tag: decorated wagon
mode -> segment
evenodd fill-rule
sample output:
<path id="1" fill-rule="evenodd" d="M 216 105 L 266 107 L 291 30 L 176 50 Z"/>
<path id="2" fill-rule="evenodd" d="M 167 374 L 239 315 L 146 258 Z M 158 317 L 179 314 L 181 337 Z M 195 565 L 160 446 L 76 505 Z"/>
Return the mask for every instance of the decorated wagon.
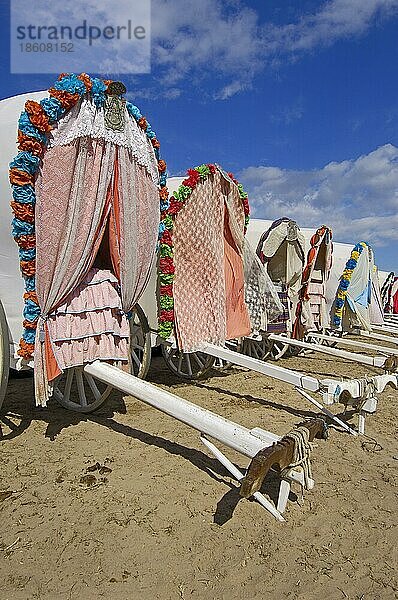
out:
<path id="1" fill-rule="evenodd" d="M 113 388 L 134 396 L 199 431 L 204 444 L 241 484 L 241 496 L 254 498 L 282 522 L 291 482 L 296 481 L 307 488 L 314 486 L 309 463 L 310 441 L 316 436 L 325 437 L 325 423 L 319 419 L 308 421 L 282 439 L 261 428 L 248 429 L 143 381 L 131 373 L 143 374 L 142 368 L 147 347 L 153 337 L 168 338 L 174 321 L 172 283 L 174 269 L 169 235 L 173 225 L 174 199 L 169 200 L 166 185 L 166 165 L 159 155 L 159 143 L 149 123 L 136 107 L 124 99 L 125 87 L 119 82 L 104 81 L 85 75 L 62 74 L 47 94 L 41 93 L 9 99 L 0 103 L 0 118 L 5 136 L 2 148 L 2 198 L 9 198 L 9 188 L 4 179 L 5 166 L 15 152 L 8 136 L 16 122 L 16 112 L 24 107 L 18 123 L 18 151 L 10 163 L 9 178 L 12 189 L 12 236 L 17 244 L 14 249 L 6 241 L 0 271 L 2 285 L 0 294 L 1 402 L 4 396 L 9 368 L 34 369 L 36 403 L 44 407 L 51 396 L 66 408 L 81 412 L 92 412 L 104 402 Z M 160 253 L 159 325 L 152 336 L 144 311 L 137 304 L 156 273 L 157 245 Z M 282 474 L 277 508 L 259 491 L 266 474 L 276 464 Z M 245 202 L 235 185 L 221 170 L 209 168 L 211 178 L 222 178 L 231 189 L 231 203 L 244 221 Z M 208 437 L 251 459 L 250 467 L 244 475 Z M 225 307 L 208 305 L 210 326 L 217 328 L 218 343 L 229 334 L 225 320 L 221 327 L 213 321 L 225 312 Z M 231 312 L 246 310 L 242 299 L 235 305 L 236 287 L 232 281 Z M 230 259 L 235 262 L 241 251 L 230 238 L 229 242 L 233 250 Z M 234 225 L 220 201 L 220 219 Z M 176 311 L 179 336 L 184 336 L 180 309 Z M 17 246 L 24 289 L 20 283 L 16 257 Z M 236 272 L 225 266 L 220 277 Z M 17 316 L 20 309 L 23 314 L 23 332 Z M 8 208 L 2 202 L 2 216 L 7 216 Z M 200 331 L 192 344 L 200 346 Z M 179 285 L 177 260 L 175 285 Z"/>

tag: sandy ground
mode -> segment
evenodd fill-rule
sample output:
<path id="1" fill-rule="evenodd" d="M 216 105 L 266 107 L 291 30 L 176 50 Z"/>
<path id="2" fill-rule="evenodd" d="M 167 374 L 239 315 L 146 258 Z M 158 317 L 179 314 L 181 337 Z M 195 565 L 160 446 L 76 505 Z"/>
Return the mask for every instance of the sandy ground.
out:
<path id="1" fill-rule="evenodd" d="M 126 600 L 295 599 L 369 600 L 398 598 L 397 477 L 397 392 L 388 387 L 381 396 L 378 412 L 367 419 L 367 433 L 380 445 L 331 429 L 329 441 L 320 441 L 313 453 L 313 472 L 317 483 L 301 504 L 299 490 L 292 494 L 285 514 L 287 523 L 281 524 L 255 502 L 239 499 L 236 484 L 205 450 L 195 431 L 132 398 L 123 398 L 116 392 L 98 413 L 84 418 L 52 404 L 45 410 L 34 409 L 32 379 L 10 379 L 3 420 L 2 463 L 0 482 L 0 494 L 0 599 L 98 599 Z M 248 427 L 260 426 L 282 435 L 305 417 L 314 416 L 313 408 L 289 386 L 251 372 L 236 369 L 228 373 L 216 373 L 197 385 L 182 383 L 169 373 L 160 357 L 156 357 L 148 380 Z M 313 357 L 286 359 L 280 364 L 318 374 L 347 374 L 347 362 Z M 272 475 L 263 490 L 274 500 L 278 482 Z M 356 376 L 371 370 L 349 364 L 349 375 Z M 87 473 L 97 478 L 92 486 L 80 482 Z M 240 467 L 246 466 L 244 459 L 231 455 Z M 88 471 L 97 462 L 108 469 Z M 7 434 L 11 420 L 17 427 L 12 435 Z"/>

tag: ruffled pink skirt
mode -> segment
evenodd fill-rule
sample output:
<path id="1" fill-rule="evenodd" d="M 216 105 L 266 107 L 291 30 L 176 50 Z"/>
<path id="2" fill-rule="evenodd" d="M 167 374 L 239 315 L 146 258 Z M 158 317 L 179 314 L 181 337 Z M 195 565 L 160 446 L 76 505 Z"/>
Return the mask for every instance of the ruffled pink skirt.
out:
<path id="1" fill-rule="evenodd" d="M 78 366 L 97 360 L 117 361 L 128 362 L 129 325 L 126 315 L 122 312 L 121 301 L 118 290 L 118 282 L 114 275 L 108 270 L 92 268 L 82 282 L 48 318 L 48 327 L 54 353 L 60 369 Z"/>

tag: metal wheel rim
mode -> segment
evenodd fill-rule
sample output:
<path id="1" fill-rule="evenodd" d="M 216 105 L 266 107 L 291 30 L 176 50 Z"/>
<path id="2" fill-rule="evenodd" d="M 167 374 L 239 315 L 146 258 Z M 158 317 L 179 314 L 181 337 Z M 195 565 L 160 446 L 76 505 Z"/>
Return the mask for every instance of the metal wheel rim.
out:
<path id="1" fill-rule="evenodd" d="M 79 366 L 66 369 L 64 373 L 58 377 L 54 385 L 53 394 L 54 397 L 60 405 L 69 410 L 81 413 L 90 413 L 98 409 L 107 399 L 113 388 L 97 381 L 90 375 L 84 372 L 84 367 Z M 71 393 L 73 389 L 75 383 L 77 395 L 79 402 L 71 400 Z"/>
<path id="2" fill-rule="evenodd" d="M 162 354 L 167 366 L 172 373 L 183 379 L 192 380 L 198 379 L 205 376 L 206 374 L 213 366 L 215 358 L 209 355 L 200 352 L 186 353 L 181 352 L 176 348 L 162 343 L 161 348 Z"/>
<path id="3" fill-rule="evenodd" d="M 137 304 L 132 311 L 132 315 L 130 319 L 130 369 L 132 374 L 141 379 L 145 379 L 149 369 L 151 360 L 151 334 L 147 318 L 142 308 Z"/>

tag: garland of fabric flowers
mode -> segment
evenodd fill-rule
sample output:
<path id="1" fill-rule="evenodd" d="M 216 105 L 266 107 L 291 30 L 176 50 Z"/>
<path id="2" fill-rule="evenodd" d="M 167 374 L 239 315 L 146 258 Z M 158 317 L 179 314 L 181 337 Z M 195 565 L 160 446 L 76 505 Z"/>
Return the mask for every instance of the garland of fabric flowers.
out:
<path id="1" fill-rule="evenodd" d="M 14 215 L 12 223 L 12 234 L 19 247 L 20 267 L 25 281 L 23 335 L 18 354 L 29 361 L 33 357 L 35 335 L 40 309 L 35 289 L 36 250 L 35 235 L 35 178 L 48 143 L 48 135 L 54 126 L 86 93 L 90 94 L 97 109 L 105 104 L 107 88 L 111 81 L 103 81 L 83 73 L 79 75 L 62 73 L 54 85 L 48 91 L 50 97 L 37 102 L 28 100 L 18 122 L 18 155 L 11 161 L 9 175 L 13 198 L 11 205 Z M 159 152 L 160 144 L 148 121 L 132 103 L 125 102 L 128 113 L 145 133 L 153 147 L 158 163 L 161 206 L 168 197 L 166 185 L 166 162 L 160 159 Z"/>
<path id="2" fill-rule="evenodd" d="M 164 339 L 169 338 L 173 331 L 174 315 L 173 281 L 175 276 L 173 244 L 172 236 L 175 218 L 199 183 L 214 175 L 217 169 L 215 164 L 203 164 L 187 171 L 188 176 L 170 198 L 164 198 L 161 204 L 161 217 L 159 229 L 159 296 L 159 303 L 158 334 Z M 248 196 L 243 189 L 242 185 L 235 179 L 232 173 L 228 173 L 228 177 L 237 185 L 244 209 L 245 221 L 244 234 L 246 232 L 249 221 L 250 210 Z"/>
<path id="3" fill-rule="evenodd" d="M 358 260 L 362 252 L 367 246 L 366 242 L 362 241 L 355 245 L 352 251 L 349 259 L 346 264 L 337 290 L 335 302 L 335 307 L 333 319 L 333 325 L 338 328 L 341 324 L 343 315 L 343 311 L 347 295 L 347 291 L 349 287 L 353 272 L 357 265 Z"/>

